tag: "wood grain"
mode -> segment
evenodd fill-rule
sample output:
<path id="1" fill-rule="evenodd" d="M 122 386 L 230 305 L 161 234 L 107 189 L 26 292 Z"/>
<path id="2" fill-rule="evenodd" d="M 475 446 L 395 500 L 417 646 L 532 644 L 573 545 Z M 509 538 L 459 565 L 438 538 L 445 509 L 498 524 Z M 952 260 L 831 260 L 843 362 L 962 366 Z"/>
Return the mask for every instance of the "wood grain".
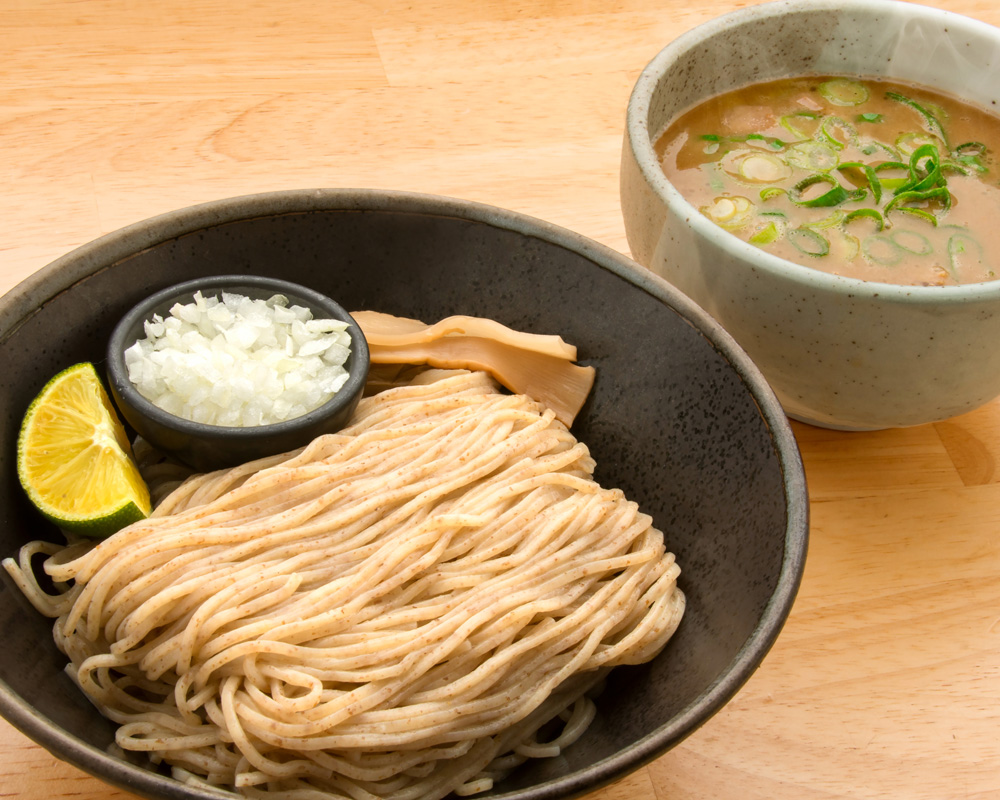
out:
<path id="1" fill-rule="evenodd" d="M 128 223 L 191 204 L 250 192 L 320 186 L 378 187 L 437 193 L 496 204 L 561 224 L 627 253 L 618 197 L 618 169 L 624 112 L 631 86 L 646 62 L 672 38 L 713 16 L 753 2 L 673 0 L 407 0 L 253 1 L 1 0 L 0 15 L 0 288 L 3 292 L 67 251 Z M 759 670 L 730 704 L 672 752 L 593 796 L 597 800 L 886 800 L 983 800 L 1000 796 L 1000 512 L 1000 401 L 948 422 L 903 430 L 848 435 L 795 424 L 810 487 L 812 535 L 805 577 L 787 626 Z M 0 721 L 0 797 L 18 800 L 130 798 L 58 760 Z M 1000 25 L 1000 7 L 992 0 L 937 0 L 931 4 Z"/>

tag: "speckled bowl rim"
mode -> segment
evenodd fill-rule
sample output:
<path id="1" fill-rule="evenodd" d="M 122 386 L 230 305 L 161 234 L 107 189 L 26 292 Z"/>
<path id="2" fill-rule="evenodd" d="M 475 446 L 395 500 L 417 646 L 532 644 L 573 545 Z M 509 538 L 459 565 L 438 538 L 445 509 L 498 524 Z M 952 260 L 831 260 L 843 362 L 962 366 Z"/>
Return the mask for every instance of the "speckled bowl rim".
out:
<path id="1" fill-rule="evenodd" d="M 579 254 L 672 307 L 724 356 L 744 382 L 769 430 L 782 473 L 787 518 L 784 539 L 784 554 L 778 581 L 756 627 L 718 680 L 655 731 L 614 755 L 568 775 L 523 789 L 486 795 L 491 800 L 553 800 L 579 796 L 613 782 L 663 754 L 699 728 L 730 700 L 752 675 L 775 642 L 789 614 L 803 574 L 807 550 L 809 502 L 801 456 L 789 422 L 769 385 L 754 363 L 723 328 L 689 298 L 627 257 L 582 235 L 523 214 L 470 201 L 410 192 L 368 189 L 305 189 L 268 192 L 214 201 L 159 215 L 110 233 L 71 252 L 33 274 L 0 299 L 0 335 L 5 336 L 50 299 L 84 279 L 140 251 L 203 228 L 256 217 L 316 211 L 381 211 L 449 217 L 488 225 L 545 241 Z M 189 800 L 193 798 L 233 798 L 235 794 L 208 787 L 187 786 L 115 757 L 47 722 L 37 711 L 0 680 L 0 715 L 58 757 L 112 785 L 157 800 Z"/>
<path id="2" fill-rule="evenodd" d="M 954 286 L 934 287 L 893 284 L 839 276 L 792 262 L 761 250 L 710 222 L 667 179 L 659 165 L 647 124 L 652 98 L 661 79 L 681 54 L 697 49 L 701 44 L 727 29 L 758 20 L 776 19 L 789 13 L 842 11 L 847 10 L 858 13 L 903 12 L 960 32 L 967 32 L 995 39 L 1000 48 L 1000 29 L 957 13 L 897 0 L 775 0 L 726 13 L 699 25 L 670 42 L 644 68 L 634 86 L 627 105 L 626 118 L 629 146 L 645 181 L 668 208 L 675 209 L 697 235 L 710 241 L 732 259 L 747 263 L 809 289 L 864 298 L 878 297 L 880 302 L 918 305 L 959 304 L 1000 298 L 1000 280 Z"/>

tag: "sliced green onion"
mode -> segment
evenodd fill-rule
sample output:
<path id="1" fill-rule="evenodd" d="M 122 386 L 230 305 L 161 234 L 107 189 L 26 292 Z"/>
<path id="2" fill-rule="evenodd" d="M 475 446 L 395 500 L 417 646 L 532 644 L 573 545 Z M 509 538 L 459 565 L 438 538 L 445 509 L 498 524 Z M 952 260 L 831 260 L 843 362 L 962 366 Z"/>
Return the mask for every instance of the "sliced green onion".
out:
<path id="1" fill-rule="evenodd" d="M 956 147 L 953 152 L 955 160 L 960 164 L 981 173 L 989 170 L 982 162 L 987 152 L 986 146 L 980 142 L 967 142 Z"/>
<path id="2" fill-rule="evenodd" d="M 899 161 L 885 161 L 887 162 L 882 162 L 873 168 L 877 172 L 884 171 L 892 169 L 896 169 L 904 171 L 908 171 L 909 165 L 906 163 Z"/>
<path id="3" fill-rule="evenodd" d="M 846 225 L 858 219 L 870 219 L 874 220 L 877 226 L 877 231 L 882 231 L 885 226 L 885 221 L 882 215 L 878 210 L 871 208 L 862 208 L 851 211 L 844 216 L 844 224 Z"/>
<path id="4" fill-rule="evenodd" d="M 721 196 L 714 199 L 712 203 L 699 209 L 705 216 L 720 226 L 728 230 L 734 230 L 744 227 L 749 221 L 754 206 L 749 199 L 741 196 Z"/>
<path id="5" fill-rule="evenodd" d="M 981 173 L 989 172 L 989 169 L 983 164 L 978 156 L 959 156 L 955 158 L 960 164 Z"/>
<path id="6" fill-rule="evenodd" d="M 829 254 L 829 241 L 815 230 L 804 228 L 796 228 L 785 233 L 788 239 L 802 254 L 814 257 L 821 257 Z"/>
<path id="7" fill-rule="evenodd" d="M 906 203 L 940 201 L 943 210 L 948 210 L 951 205 L 951 196 L 946 187 L 938 187 L 933 189 L 922 191 L 905 191 L 895 195 L 891 201 L 885 206 L 884 213 L 888 214 L 889 212 L 905 206 Z"/>
<path id="8" fill-rule="evenodd" d="M 887 189 L 894 190 L 906 184 L 909 179 L 909 170 L 908 165 L 897 161 L 887 161 L 877 165 L 873 168 L 876 173 L 880 173 L 893 170 L 905 173 L 903 176 L 893 177 L 879 177 L 880 183 L 883 189 Z"/>
<path id="9" fill-rule="evenodd" d="M 927 255 L 933 252 L 933 247 L 928 239 L 921 234 L 913 231 L 903 230 L 898 230 L 891 233 L 890 237 L 897 246 L 906 251 L 918 255 Z"/>
<path id="10" fill-rule="evenodd" d="M 783 220 L 787 219 L 787 214 L 781 211 L 775 211 L 759 211 L 759 216 L 775 217 Z"/>
<path id="11" fill-rule="evenodd" d="M 722 137 L 715 133 L 704 133 L 698 138 L 705 142 L 705 146 L 701 149 L 705 155 L 709 156 L 719 152 L 719 148 L 722 147 Z"/>
<path id="12" fill-rule="evenodd" d="M 825 173 L 817 173 L 803 179 L 794 185 L 788 192 L 789 199 L 795 204 L 807 207 L 829 207 L 838 205 L 847 199 L 847 192 L 835 179 Z M 828 191 L 819 196 L 807 200 L 803 199 L 803 191 L 819 183 L 825 183 L 830 187 Z"/>
<path id="13" fill-rule="evenodd" d="M 830 103 L 839 106 L 857 106 L 867 101 L 870 95 L 866 86 L 859 82 L 843 78 L 835 78 L 824 82 L 818 86 L 819 93 Z"/>
<path id="14" fill-rule="evenodd" d="M 838 151 L 828 144 L 815 141 L 810 141 L 794 145 L 788 148 L 785 154 L 786 162 L 792 166 L 809 170 L 828 171 L 834 169 L 839 163 Z"/>
<path id="15" fill-rule="evenodd" d="M 892 266 L 896 264 L 902 259 L 904 252 L 892 239 L 881 233 L 876 233 L 865 238 L 862 243 L 861 250 L 867 260 L 885 266 Z"/>
<path id="16" fill-rule="evenodd" d="M 856 119 L 860 122 L 879 123 L 883 121 L 883 115 L 878 113 L 870 112 L 868 113 L 864 113 L 857 115 Z"/>
<path id="17" fill-rule="evenodd" d="M 924 209 L 905 206 L 892 208 L 892 213 L 900 213 L 923 220 L 933 226 L 938 226 L 938 218 L 931 212 Z"/>
<path id="18" fill-rule="evenodd" d="M 849 200 L 861 200 L 867 193 L 863 190 L 849 192 L 834 178 L 826 173 L 816 173 L 801 180 L 788 190 L 788 196 L 791 202 L 804 207 L 830 207 L 838 205 Z M 830 186 L 829 190 L 819 196 L 808 199 L 803 199 L 803 191 L 819 183 L 824 183 Z"/>
<path id="19" fill-rule="evenodd" d="M 919 148 L 926 145 L 943 145 L 944 143 L 936 138 L 924 133 L 917 133 L 911 132 L 900 135 L 895 142 L 896 147 L 902 156 L 908 159 L 910 155 Z"/>
<path id="20" fill-rule="evenodd" d="M 799 227 L 817 230 L 823 230 L 839 226 L 844 222 L 846 215 L 844 211 L 838 209 L 828 216 L 818 221 L 804 223 Z"/>
<path id="21" fill-rule="evenodd" d="M 882 192 L 882 186 L 875 170 L 866 164 L 859 162 L 846 162 L 841 164 L 837 168 L 838 171 L 845 174 L 850 178 L 851 173 L 855 174 L 859 172 L 863 175 L 868 187 L 872 192 L 875 203 L 877 204 L 881 202 Z"/>
<path id="22" fill-rule="evenodd" d="M 793 135 L 801 139 L 807 139 L 811 138 L 811 134 L 797 127 L 793 123 L 794 120 L 805 120 L 814 121 L 819 119 L 819 115 L 813 112 L 805 111 L 801 111 L 795 113 L 782 116 L 779 120 L 779 124 L 787 130 Z"/>
<path id="23" fill-rule="evenodd" d="M 842 150 L 848 145 L 857 144 L 857 131 L 851 124 L 838 117 L 831 116 L 824 118 L 820 125 L 819 134 L 823 140 L 836 150 Z M 838 138 L 837 133 L 838 129 L 845 134 L 844 139 Z"/>
<path id="24" fill-rule="evenodd" d="M 762 200 L 766 201 L 779 196 L 783 195 L 787 193 L 785 189 L 780 187 L 768 187 L 760 190 L 760 196 Z"/>
<path id="25" fill-rule="evenodd" d="M 959 145 L 954 148 L 954 153 L 962 155 L 973 155 L 984 156 L 988 150 L 984 143 L 976 141 L 971 141 Z"/>
<path id="26" fill-rule="evenodd" d="M 774 137 L 765 136 L 759 133 L 751 133 L 745 135 L 728 137 L 727 140 L 734 143 L 744 143 L 754 147 L 759 150 L 761 145 L 775 150 L 779 150 L 785 148 L 785 142 Z"/>
<path id="27" fill-rule="evenodd" d="M 768 153 L 754 152 L 739 159 L 737 168 L 739 176 L 742 180 L 752 183 L 777 183 L 788 178 L 792 175 L 792 168 L 776 156 Z"/>
<path id="28" fill-rule="evenodd" d="M 844 239 L 846 251 L 844 260 L 848 263 L 852 261 L 859 255 L 860 249 L 860 242 L 857 237 L 844 231 L 842 234 Z"/>
<path id="29" fill-rule="evenodd" d="M 957 282 L 961 282 L 960 275 L 969 265 L 970 261 L 974 261 L 980 267 L 984 261 L 984 251 L 979 242 L 966 231 L 960 231 L 950 237 L 947 246 L 949 264 L 948 269 L 953 279 Z"/>
<path id="30" fill-rule="evenodd" d="M 901 94 L 894 92 L 886 92 L 886 98 L 905 105 L 917 111 L 923 121 L 924 125 L 928 132 L 937 137 L 947 145 L 948 141 L 946 134 L 940 121 L 933 111 L 937 111 L 937 109 L 932 110 Z"/>
<path id="31" fill-rule="evenodd" d="M 895 162 L 902 160 L 902 155 L 894 148 L 883 142 L 873 139 L 864 139 L 858 146 L 865 155 L 872 156 L 880 154 L 890 161 Z"/>
<path id="32" fill-rule="evenodd" d="M 937 147 L 931 144 L 925 144 L 918 148 L 911 154 L 908 165 L 909 181 L 902 186 L 896 188 L 894 193 L 899 194 L 903 192 L 925 192 L 931 189 L 944 186 L 945 181 L 941 173 L 939 153 Z"/>
<path id="33" fill-rule="evenodd" d="M 756 245 L 769 244 L 774 242 L 780 237 L 780 233 L 775 223 L 771 222 L 766 226 L 756 232 L 748 238 L 750 242 Z"/>
<path id="34" fill-rule="evenodd" d="M 949 113 L 941 106 L 925 100 L 921 102 L 921 104 L 925 111 L 937 119 L 943 128 L 949 120 Z"/>

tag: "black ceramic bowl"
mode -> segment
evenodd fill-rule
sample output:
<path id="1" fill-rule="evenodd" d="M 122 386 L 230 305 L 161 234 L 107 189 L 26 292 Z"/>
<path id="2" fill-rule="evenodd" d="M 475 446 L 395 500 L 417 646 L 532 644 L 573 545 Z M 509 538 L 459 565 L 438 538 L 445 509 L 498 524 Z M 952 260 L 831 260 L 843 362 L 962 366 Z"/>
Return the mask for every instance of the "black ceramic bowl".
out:
<path id="1" fill-rule="evenodd" d="M 42 269 L 0 300 L 0 403 L 5 415 L 0 437 L 0 554 L 11 555 L 32 538 L 61 539 L 32 510 L 16 481 L 15 442 L 22 412 L 47 378 L 72 362 L 102 359 L 111 330 L 128 309 L 157 290 L 187 280 L 223 272 L 280 276 L 330 295 L 350 310 L 375 309 L 430 321 L 455 313 L 489 316 L 517 329 L 558 334 L 577 346 L 581 361 L 596 367 L 596 384 L 573 429 L 591 448 L 600 482 L 620 487 L 654 517 L 683 568 L 680 583 L 689 603 L 679 629 L 664 651 L 649 664 L 613 670 L 589 731 L 560 757 L 526 763 L 487 795 L 512 800 L 552 800 L 579 795 L 625 775 L 681 741 L 724 705 L 756 669 L 786 620 L 803 570 L 807 537 L 807 494 L 799 454 L 786 417 L 758 370 L 717 323 L 677 291 L 617 252 L 563 229 L 518 214 L 457 200 L 381 191 L 313 190 L 284 192 L 226 200 L 167 214 L 107 235 Z M 0 713 L 58 756 L 114 785 L 148 798 L 219 798 L 218 792 L 176 782 L 151 768 L 141 756 L 113 756 L 114 724 L 103 720 L 63 672 L 65 660 L 53 645 L 50 620 L 39 617 L 0 570 Z"/>
<path id="2" fill-rule="evenodd" d="M 369 369 L 369 351 L 362 331 L 346 310 L 328 296 L 290 281 L 255 275 L 214 275 L 193 279 L 161 290 L 140 301 L 126 313 L 112 331 L 108 342 L 106 369 L 110 391 L 121 414 L 137 433 L 159 450 L 200 471 L 220 469 L 301 447 L 321 434 L 337 431 L 348 422 L 362 394 Z M 249 427 L 229 427 L 193 422 L 165 411 L 143 396 L 129 379 L 124 354 L 137 340 L 145 336 L 144 324 L 156 314 L 164 318 L 175 303 L 189 303 L 198 290 L 206 296 L 217 296 L 223 291 L 265 301 L 277 293 L 286 296 L 291 304 L 308 308 L 316 319 L 336 319 L 347 323 L 351 341 L 351 353 L 345 366 L 350 375 L 345 385 L 324 404 L 299 417 L 271 424 Z"/>

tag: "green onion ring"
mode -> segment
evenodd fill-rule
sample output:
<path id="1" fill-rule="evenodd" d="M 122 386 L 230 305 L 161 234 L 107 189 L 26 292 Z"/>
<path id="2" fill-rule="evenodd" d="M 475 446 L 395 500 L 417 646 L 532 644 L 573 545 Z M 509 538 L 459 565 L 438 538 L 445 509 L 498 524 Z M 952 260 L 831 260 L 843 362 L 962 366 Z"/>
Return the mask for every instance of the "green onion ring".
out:
<path id="1" fill-rule="evenodd" d="M 953 172 L 967 177 L 970 173 L 966 167 L 969 166 L 978 171 L 986 171 L 980 165 L 957 163 L 953 161 L 944 161 L 939 165 L 943 174 L 946 171 Z"/>
<path id="2" fill-rule="evenodd" d="M 793 135 L 801 139 L 809 139 L 810 137 L 807 133 L 797 128 L 792 124 L 791 120 L 795 118 L 801 118 L 813 121 L 819 118 L 819 115 L 813 112 L 806 111 L 802 111 L 796 113 L 785 115 L 780 118 L 779 123 Z"/>
<path id="3" fill-rule="evenodd" d="M 837 149 L 826 143 L 812 140 L 791 145 L 784 153 L 785 161 L 792 166 L 812 170 L 826 172 L 835 168 L 839 163 L 839 155 Z"/>
<path id="4" fill-rule="evenodd" d="M 945 210 L 948 210 L 951 206 L 951 195 L 947 188 L 941 187 L 936 188 L 924 191 L 907 191 L 896 194 L 893 198 L 886 206 L 884 210 L 885 214 L 897 209 L 906 203 L 933 200 L 940 200 Z"/>
<path id="5" fill-rule="evenodd" d="M 904 252 L 897 243 L 882 233 L 876 233 L 865 238 L 862 243 L 861 248 L 865 258 L 872 262 L 885 266 L 894 266 L 902 259 Z M 873 250 L 877 245 L 886 245 L 890 252 L 883 255 Z"/>
<path id="6" fill-rule="evenodd" d="M 849 192 L 835 179 L 826 173 L 816 173 L 801 180 L 788 191 L 789 200 L 797 205 L 813 208 L 822 207 L 832 207 L 840 204 L 848 200 L 856 200 L 861 199 L 867 194 L 863 189 L 856 192 Z M 801 200 L 802 191 L 818 183 L 826 183 L 831 187 L 828 191 L 818 197 L 807 200 Z"/>
<path id="7" fill-rule="evenodd" d="M 898 162 L 901 158 L 901 154 L 894 148 L 889 145 L 874 139 L 865 139 L 860 148 L 865 155 L 874 155 L 876 151 L 880 151 L 888 158 L 890 162 Z"/>
<path id="8" fill-rule="evenodd" d="M 831 214 L 821 220 L 803 223 L 800 227 L 816 230 L 824 230 L 842 225 L 846 217 L 845 211 L 838 209 Z"/>
<path id="9" fill-rule="evenodd" d="M 869 92 L 867 87 L 861 82 L 845 78 L 833 78 L 818 85 L 817 90 L 822 97 L 832 104 L 840 106 L 854 106 L 861 105 L 869 99 Z"/>
<path id="10" fill-rule="evenodd" d="M 757 231 L 749 237 L 749 242 L 758 245 L 769 244 L 775 241 L 781 236 L 778 228 L 774 222 L 769 222 L 767 226 Z"/>
<path id="11" fill-rule="evenodd" d="M 813 257 L 822 257 L 829 254 L 829 241 L 824 237 L 814 230 L 803 228 L 796 228 L 787 232 L 786 236 L 796 249 L 806 255 Z"/>
<path id="12" fill-rule="evenodd" d="M 960 155 L 969 155 L 984 156 L 988 150 L 984 143 L 976 141 L 971 141 L 959 145 L 954 148 L 954 153 Z"/>
<path id="13" fill-rule="evenodd" d="M 868 182 L 868 185 L 872 192 L 876 204 L 881 203 L 882 191 L 882 186 L 875 169 L 866 164 L 859 162 L 846 162 L 838 165 L 837 170 L 843 172 L 852 169 L 857 169 L 863 172 Z"/>
<path id="14" fill-rule="evenodd" d="M 837 150 L 842 150 L 849 144 L 855 144 L 857 141 L 857 131 L 851 124 L 839 117 L 831 116 L 824 118 L 820 125 L 819 133 L 824 141 Z M 845 142 L 838 139 L 830 129 L 835 126 L 840 126 L 848 135 L 848 140 Z"/>
<path id="15" fill-rule="evenodd" d="M 902 249 L 910 253 L 917 255 L 927 255 L 933 252 L 933 247 L 928 239 L 921 234 L 914 231 L 902 230 L 891 232 L 890 237 L 895 244 Z M 919 241 L 920 247 L 911 246 L 904 241 L 908 237 L 914 237 Z"/>
<path id="16" fill-rule="evenodd" d="M 921 115 L 928 130 L 931 134 L 936 136 L 947 145 L 948 140 L 941 124 L 937 117 L 924 107 L 915 101 L 905 96 L 895 92 L 886 92 L 886 98 L 902 104 L 906 105 L 915 110 Z"/>
<path id="17" fill-rule="evenodd" d="M 963 230 L 950 237 L 947 247 L 949 262 L 949 271 L 952 277 L 956 282 L 960 282 L 959 271 L 961 266 L 960 257 L 971 251 L 977 260 L 982 261 L 984 255 L 983 248 L 977 240 Z"/>
<path id="18" fill-rule="evenodd" d="M 844 260 L 851 263 L 858 255 L 860 251 L 860 242 L 857 237 L 844 231 L 842 233 L 848 251 Z"/>
<path id="19" fill-rule="evenodd" d="M 877 231 L 881 232 L 885 226 L 885 221 L 883 216 L 878 210 L 871 208 L 862 208 L 851 211 L 844 217 L 844 224 L 846 225 L 858 219 L 866 218 L 873 219 L 876 223 L 877 227 Z"/>
<path id="20" fill-rule="evenodd" d="M 941 173 L 938 149 L 933 144 L 925 144 L 916 149 L 911 155 L 907 166 L 910 176 L 910 181 L 894 191 L 897 194 L 907 191 L 923 192 L 943 185 L 945 181 Z M 921 167 L 921 162 L 926 162 L 926 167 Z"/>
<path id="21" fill-rule="evenodd" d="M 922 220 L 936 227 L 938 224 L 938 218 L 931 212 L 924 209 L 902 206 L 892 209 L 893 213 L 903 213 Z"/>

